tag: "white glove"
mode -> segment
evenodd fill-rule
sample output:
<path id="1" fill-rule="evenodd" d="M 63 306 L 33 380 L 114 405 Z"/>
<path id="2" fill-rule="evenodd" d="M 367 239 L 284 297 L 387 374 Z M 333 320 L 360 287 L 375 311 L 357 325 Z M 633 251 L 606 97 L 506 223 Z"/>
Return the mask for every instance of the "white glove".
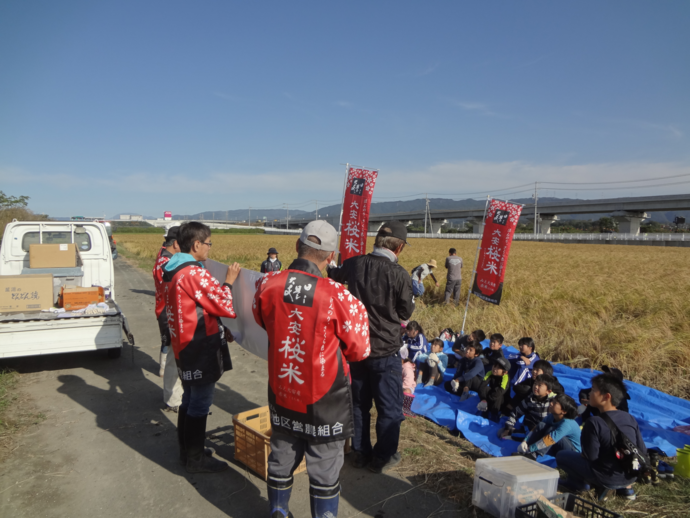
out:
<path id="1" fill-rule="evenodd" d="M 437 354 L 432 352 L 432 353 L 429 354 L 428 358 L 432 360 L 437 363 L 438 363 L 439 359 L 437 355 Z"/>
<path id="2" fill-rule="evenodd" d="M 454 379 L 451 382 L 451 387 L 453 391 L 453 392 L 457 392 L 459 387 L 459 383 L 458 380 Z"/>
<path id="3" fill-rule="evenodd" d="M 529 449 L 529 447 L 526 441 L 524 441 L 520 443 L 518 447 L 518 452 L 523 453 L 527 453 Z"/>
<path id="4" fill-rule="evenodd" d="M 480 402 L 477 406 L 477 410 L 481 411 L 482 412 L 486 411 L 488 408 L 488 403 L 485 401 L 480 401 Z"/>
<path id="5" fill-rule="evenodd" d="M 578 415 L 582 415 L 585 411 L 587 407 L 587 406 L 582 404 L 578 406 L 577 411 Z"/>
<path id="6" fill-rule="evenodd" d="M 438 362 L 430 358 L 427 359 L 427 364 L 432 368 L 436 366 Z"/>
<path id="7" fill-rule="evenodd" d="M 328 266 L 332 268 L 336 268 L 338 267 L 336 262 L 334 261 L 336 260 L 332 260 L 329 264 Z"/>

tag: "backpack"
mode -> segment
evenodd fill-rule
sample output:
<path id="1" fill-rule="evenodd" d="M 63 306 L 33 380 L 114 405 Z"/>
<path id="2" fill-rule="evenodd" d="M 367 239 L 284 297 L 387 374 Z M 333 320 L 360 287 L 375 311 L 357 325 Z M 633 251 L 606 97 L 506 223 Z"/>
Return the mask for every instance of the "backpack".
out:
<path id="1" fill-rule="evenodd" d="M 451 328 L 447 328 L 443 330 L 439 336 L 440 339 L 444 341 L 453 341 L 453 343 L 456 339 L 456 335 Z"/>
<path id="2" fill-rule="evenodd" d="M 602 413 L 598 416 L 604 420 L 611 432 L 612 442 L 616 450 L 616 455 L 622 465 L 624 472 L 628 478 L 638 477 L 648 475 L 653 469 L 648 460 L 639 450 L 635 444 L 623 433 L 621 432 L 611 418 L 606 413 Z"/>

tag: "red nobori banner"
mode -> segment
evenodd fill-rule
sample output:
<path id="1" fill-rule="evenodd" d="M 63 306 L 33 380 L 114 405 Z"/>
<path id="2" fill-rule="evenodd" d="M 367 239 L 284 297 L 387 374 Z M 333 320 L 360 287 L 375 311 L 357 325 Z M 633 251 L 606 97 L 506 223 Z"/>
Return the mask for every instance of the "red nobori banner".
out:
<path id="1" fill-rule="evenodd" d="M 366 246 L 369 216 L 370 206 L 377 177 L 379 172 L 362 169 L 349 168 L 348 172 L 343 205 L 343 211 L 341 225 L 340 255 L 341 261 L 366 253 Z"/>
<path id="2" fill-rule="evenodd" d="M 479 259 L 472 292 L 483 300 L 498 305 L 501 299 L 506 266 L 513 237 L 523 206 L 503 201 L 492 200 L 486 215 Z"/>

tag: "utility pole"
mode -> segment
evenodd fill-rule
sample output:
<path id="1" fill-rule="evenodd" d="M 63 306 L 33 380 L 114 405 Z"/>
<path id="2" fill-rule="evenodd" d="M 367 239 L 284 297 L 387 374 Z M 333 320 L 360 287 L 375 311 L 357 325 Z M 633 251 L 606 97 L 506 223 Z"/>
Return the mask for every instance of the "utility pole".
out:
<path id="1" fill-rule="evenodd" d="M 538 216 L 537 212 L 538 204 L 538 184 L 539 183 L 535 182 L 535 192 L 533 198 L 534 196 L 534 231 L 535 237 L 538 232 Z"/>
<path id="2" fill-rule="evenodd" d="M 248 222 L 248 226 L 251 226 L 251 206 L 249 206 L 249 211 Z"/>
<path id="3" fill-rule="evenodd" d="M 318 219 L 318 200 L 315 200 L 316 208 L 315 214 L 317 221 Z"/>
<path id="4" fill-rule="evenodd" d="M 425 208 L 424 226 L 424 230 L 425 236 L 427 233 L 427 214 L 429 217 L 429 226 L 431 226 L 431 222 L 429 208 L 429 204 L 428 193 L 426 193 L 425 196 L 426 203 Z"/>

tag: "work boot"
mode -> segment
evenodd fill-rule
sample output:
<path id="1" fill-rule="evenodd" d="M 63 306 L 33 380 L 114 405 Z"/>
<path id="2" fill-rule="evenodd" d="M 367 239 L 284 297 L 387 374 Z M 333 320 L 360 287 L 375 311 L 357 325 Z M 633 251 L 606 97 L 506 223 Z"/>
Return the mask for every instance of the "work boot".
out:
<path id="1" fill-rule="evenodd" d="M 204 448 L 207 416 L 199 417 L 192 417 L 187 415 L 184 422 L 184 442 L 186 453 L 186 470 L 190 473 L 214 473 L 223 471 L 229 468 L 228 464 L 205 455 L 205 450 Z"/>
<path id="2" fill-rule="evenodd" d="M 268 499 L 270 507 L 270 518 L 294 518 L 289 509 L 289 503 L 294 479 L 292 476 L 285 478 L 279 477 L 275 477 L 269 474 L 267 481 L 267 487 Z"/>
<path id="3" fill-rule="evenodd" d="M 374 458 L 369 466 L 369 470 L 375 473 L 379 474 L 387 471 L 395 466 L 400 463 L 402 459 L 400 454 L 401 453 L 397 452 L 388 459 L 383 459 L 379 457 L 374 457 Z"/>
<path id="4" fill-rule="evenodd" d="M 184 429 L 187 411 L 179 406 L 178 413 L 177 432 L 179 449 L 180 453 L 180 463 L 184 468 L 187 463 L 187 455 L 184 443 Z M 214 449 L 205 447 L 204 449 L 204 453 L 207 457 L 211 457 L 214 453 Z"/>
<path id="5" fill-rule="evenodd" d="M 356 450 L 352 450 L 351 462 L 352 466 L 358 469 L 364 468 L 364 467 L 368 466 L 372 459 L 372 455 L 366 455 L 361 452 Z"/>
<path id="6" fill-rule="evenodd" d="M 310 480 L 310 505 L 312 518 L 336 518 L 338 512 L 340 487 L 339 480 L 335 485 L 329 486 L 322 486 L 317 484 Z"/>
<path id="7" fill-rule="evenodd" d="M 168 350 L 168 346 L 164 346 L 166 347 L 161 348 L 159 360 L 160 367 L 159 370 L 159 377 L 164 377 L 165 367 L 166 367 Z"/>

